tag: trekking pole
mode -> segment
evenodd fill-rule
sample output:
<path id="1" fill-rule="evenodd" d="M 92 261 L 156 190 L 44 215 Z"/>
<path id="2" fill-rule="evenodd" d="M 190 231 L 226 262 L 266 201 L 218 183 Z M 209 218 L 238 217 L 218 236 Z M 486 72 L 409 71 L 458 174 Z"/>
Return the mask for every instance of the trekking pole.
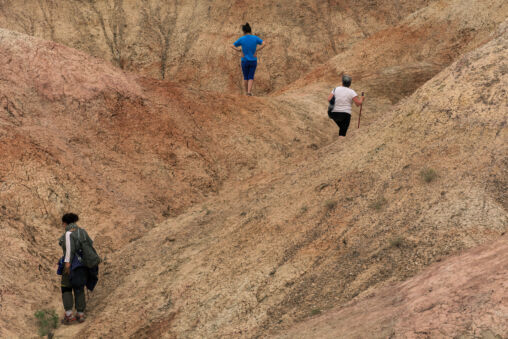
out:
<path id="1" fill-rule="evenodd" d="M 360 126 L 361 111 L 362 113 L 363 103 L 363 99 L 362 101 L 362 106 L 361 104 L 360 109 L 358 123 L 358 130 Z M 362 100 L 364 96 L 364 92 L 362 92 L 361 97 L 362 95 Z"/>

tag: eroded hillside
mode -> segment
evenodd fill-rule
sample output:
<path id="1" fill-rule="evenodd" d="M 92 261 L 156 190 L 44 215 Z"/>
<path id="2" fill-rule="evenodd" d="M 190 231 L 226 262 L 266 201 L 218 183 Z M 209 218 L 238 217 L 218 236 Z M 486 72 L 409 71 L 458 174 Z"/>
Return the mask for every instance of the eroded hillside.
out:
<path id="1" fill-rule="evenodd" d="M 345 0 L 251 1 L 239 0 L 231 1 L 217 0 L 213 1 L 105 0 L 38 0 L 34 1 L 2 0 L 0 10 L 0 27 L 60 42 L 111 62 L 121 68 L 141 72 L 153 77 L 170 79 L 195 87 L 224 91 L 241 91 L 241 77 L 238 57 L 228 48 L 241 34 L 240 25 L 249 20 L 255 32 L 271 45 L 262 52 L 257 77 L 256 92 L 261 93 L 270 92 L 297 79 L 313 67 L 346 49 L 354 42 L 362 39 L 381 29 L 393 26 L 407 15 L 434 1 L 426 0 L 381 1 L 374 4 L 366 0 L 357 1 Z"/>
<path id="2" fill-rule="evenodd" d="M 395 284 L 366 294 L 342 308 L 330 311 L 323 315 L 300 324 L 283 335 L 275 336 L 280 339 L 315 338 L 329 339 L 346 338 L 379 338 L 383 337 L 400 338 L 504 338 L 508 332 L 506 291 L 507 287 L 508 262 L 505 254 L 508 249 L 508 241 L 505 236 L 502 240 L 466 252 L 442 263 L 436 264 L 421 274 L 402 283 Z"/>
<path id="3" fill-rule="evenodd" d="M 383 114 L 401 99 L 409 95 L 456 59 L 460 55 L 475 48 L 489 40 L 493 30 L 507 18 L 508 4 L 501 0 L 488 1 L 484 0 L 478 1 L 450 0 L 436 2 L 404 18 L 396 26 L 381 30 L 355 43 L 347 50 L 338 54 L 291 84 L 278 91 L 277 94 L 287 93 L 291 94 L 302 90 L 313 91 L 315 95 L 326 90 L 330 91 L 330 84 L 340 83 L 340 74 L 346 73 L 351 74 L 355 80 L 354 85 L 366 92 L 367 96 L 374 94 L 374 98 L 369 98 L 368 108 L 375 107 L 370 113 Z"/>
<path id="4" fill-rule="evenodd" d="M 95 335 L 113 336 L 120 333 L 133 337 L 261 337 L 284 329 L 305 318 L 349 301 L 388 282 L 404 280 L 414 275 L 430 264 L 465 249 L 499 239 L 508 227 L 506 191 L 507 166 L 506 87 L 508 83 L 505 54 L 508 38 L 505 25 L 495 39 L 478 49 L 465 55 L 397 105 L 387 116 L 343 143 L 333 143 L 319 150 L 305 161 L 245 181 L 235 189 L 226 186 L 219 199 L 211 199 L 176 218 L 166 220 L 142 238 L 128 245 L 112 257 L 114 265 L 106 266 L 108 277 L 97 293 L 93 308 L 97 315 L 93 323 L 79 333 L 83 338 Z M 467 322 L 455 321 L 447 331 L 448 336 L 474 333 Z M 501 314 L 488 321 L 492 334 L 506 335 Z M 394 326 L 388 329 L 403 338 L 406 328 Z M 501 298 L 502 308 L 506 307 L 506 298 Z M 415 327 L 412 333 L 416 335 L 421 328 Z"/>
<path id="5" fill-rule="evenodd" d="M 162 83 L 123 72 L 100 60 L 64 46 L 0 29 L 0 62 L 7 67 L 0 68 L 1 115 L 0 124 L 2 161 L 0 165 L 2 239 L 4 243 L 2 259 L 2 326 L 12 330 L 31 327 L 25 323 L 33 320 L 17 316 L 18 301 L 28 298 L 33 309 L 44 303 L 57 286 L 53 272 L 54 260 L 59 254 L 54 242 L 60 232 L 59 214 L 67 210 L 74 210 L 84 217 L 82 222 L 94 235 L 98 248 L 105 254 L 139 237 L 161 220 L 181 213 L 189 206 L 217 193 L 226 178 L 244 179 L 275 165 L 278 161 L 286 162 L 297 153 L 314 152 L 309 146 L 318 147 L 329 140 L 332 129 L 324 120 L 304 113 L 305 107 L 294 109 L 274 99 L 262 101 L 214 93 L 190 91 L 168 82 Z M 35 276 L 21 274 L 25 270 L 37 272 Z M 35 292 L 41 298 L 32 299 Z"/>

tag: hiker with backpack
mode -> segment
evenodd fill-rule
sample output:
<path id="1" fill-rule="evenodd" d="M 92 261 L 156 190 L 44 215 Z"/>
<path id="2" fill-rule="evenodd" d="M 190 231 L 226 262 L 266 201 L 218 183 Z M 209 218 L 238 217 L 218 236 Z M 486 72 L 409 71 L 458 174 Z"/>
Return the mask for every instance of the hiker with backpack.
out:
<path id="1" fill-rule="evenodd" d="M 255 71 L 257 66 L 257 52 L 263 49 L 267 44 L 260 38 L 252 34 L 252 30 L 248 22 L 242 26 L 242 28 L 244 35 L 235 42 L 231 48 L 238 52 L 243 52 L 243 56 L 241 59 L 241 65 L 244 78 L 244 83 L 247 96 L 252 96 L 252 90 L 254 78 Z M 256 45 L 260 45 L 259 49 Z"/>
<path id="2" fill-rule="evenodd" d="M 363 104 L 365 98 L 363 92 L 361 98 L 359 98 L 356 92 L 348 87 L 351 87 L 352 78 L 347 75 L 342 75 L 342 86 L 339 86 L 332 90 L 328 98 L 329 106 L 328 113 L 329 117 L 336 123 L 339 128 L 339 137 L 345 137 L 351 120 L 352 105 L 353 101 L 357 107 Z"/>
<path id="3" fill-rule="evenodd" d="M 79 219 L 78 215 L 72 213 L 68 213 L 62 216 L 62 224 L 65 228 L 65 232 L 60 238 L 59 243 L 63 251 L 63 256 L 59 262 L 59 267 L 57 273 L 62 275 L 61 284 L 62 299 L 65 311 L 65 313 L 62 323 L 68 325 L 77 320 L 80 323 L 85 321 L 85 316 L 84 312 L 86 307 L 85 293 L 84 289 L 86 286 L 89 290 L 93 290 L 97 282 L 98 266 L 100 259 L 93 247 L 93 242 L 85 230 L 78 227 L 76 223 Z M 74 302 L 77 311 L 76 315 L 73 315 L 73 310 Z"/>

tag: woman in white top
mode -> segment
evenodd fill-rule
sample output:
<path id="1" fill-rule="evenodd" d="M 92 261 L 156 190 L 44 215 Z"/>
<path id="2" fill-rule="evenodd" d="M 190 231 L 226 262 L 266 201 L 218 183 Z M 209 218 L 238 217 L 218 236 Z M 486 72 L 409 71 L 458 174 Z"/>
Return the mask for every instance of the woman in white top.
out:
<path id="1" fill-rule="evenodd" d="M 345 137 L 350 123 L 353 101 L 357 107 L 363 104 L 364 96 L 359 98 L 356 92 L 349 88 L 353 79 L 347 75 L 343 75 L 342 80 L 342 86 L 336 87 L 331 93 L 328 98 L 329 102 L 335 95 L 335 104 L 329 117 L 335 121 L 339 128 L 339 136 Z"/>

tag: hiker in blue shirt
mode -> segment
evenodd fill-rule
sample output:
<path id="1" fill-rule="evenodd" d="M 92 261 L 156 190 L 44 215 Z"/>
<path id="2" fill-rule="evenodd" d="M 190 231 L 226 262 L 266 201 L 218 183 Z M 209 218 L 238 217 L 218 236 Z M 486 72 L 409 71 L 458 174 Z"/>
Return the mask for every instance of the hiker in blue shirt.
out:
<path id="1" fill-rule="evenodd" d="M 231 48 L 238 52 L 243 52 L 243 56 L 241 60 L 242 72 L 243 70 L 245 88 L 248 96 L 252 96 L 252 88 L 254 79 L 254 75 L 257 65 L 257 61 L 256 52 L 261 50 L 267 45 L 263 40 L 256 36 L 252 35 L 252 31 L 249 23 L 244 24 L 246 25 L 242 25 L 242 29 L 244 33 L 244 36 L 238 39 Z M 256 45 L 260 45 L 259 49 Z"/>

